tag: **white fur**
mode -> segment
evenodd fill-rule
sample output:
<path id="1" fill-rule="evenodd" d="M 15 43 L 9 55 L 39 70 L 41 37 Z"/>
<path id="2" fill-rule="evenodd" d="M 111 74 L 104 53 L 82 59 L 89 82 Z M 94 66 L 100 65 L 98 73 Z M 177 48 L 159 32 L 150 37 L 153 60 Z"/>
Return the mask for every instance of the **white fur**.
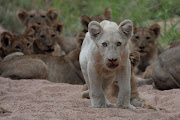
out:
<path id="1" fill-rule="evenodd" d="M 89 90 L 89 93 L 91 101 L 91 107 L 108 107 L 113 105 L 107 100 L 104 90 L 113 82 L 111 81 L 117 80 L 120 88 L 120 91 L 118 97 L 118 101 L 116 105 L 116 107 L 135 109 L 135 107 L 130 104 L 130 93 L 131 89 L 130 84 L 131 73 L 131 69 L 129 57 L 129 50 L 127 44 L 128 41 L 132 35 L 133 31 L 132 30 L 133 23 L 129 20 L 125 20 L 118 26 L 116 23 L 105 20 L 100 23 L 93 21 L 89 24 L 88 28 L 89 32 L 87 32 L 84 40 L 82 46 L 80 54 L 80 59 L 79 57 L 82 72 Z M 112 69 L 107 66 L 108 62 L 109 64 L 109 59 L 117 59 L 115 63 L 119 65 L 115 68 Z M 107 43 L 107 47 L 105 47 L 101 44 L 105 42 Z M 117 42 L 121 42 L 122 44 L 121 46 L 117 46 Z"/>

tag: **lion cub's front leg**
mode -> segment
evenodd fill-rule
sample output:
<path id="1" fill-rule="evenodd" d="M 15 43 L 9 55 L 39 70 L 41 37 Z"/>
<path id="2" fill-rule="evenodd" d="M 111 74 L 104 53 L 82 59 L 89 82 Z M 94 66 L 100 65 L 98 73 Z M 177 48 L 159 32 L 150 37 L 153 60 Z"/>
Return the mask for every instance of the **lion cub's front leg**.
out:
<path id="1" fill-rule="evenodd" d="M 101 67 L 97 65 L 95 66 L 94 64 L 90 63 L 89 63 L 87 67 L 87 68 L 89 83 L 90 87 L 89 85 L 89 91 L 91 103 L 91 107 L 101 108 L 102 106 L 103 108 L 107 107 L 106 100 L 104 92 L 102 88 L 102 83 L 101 74 L 99 70 L 97 68 Z"/>
<path id="2" fill-rule="evenodd" d="M 117 79 L 120 89 L 118 94 L 118 98 L 117 107 L 121 107 L 127 109 L 127 108 L 130 109 L 134 109 L 132 110 L 137 109 L 132 105 L 130 103 L 131 87 L 130 85 L 131 71 L 131 67 L 129 59 L 126 66 L 121 66 L 123 67 L 124 67 L 124 68 L 120 70 L 117 74 Z"/>

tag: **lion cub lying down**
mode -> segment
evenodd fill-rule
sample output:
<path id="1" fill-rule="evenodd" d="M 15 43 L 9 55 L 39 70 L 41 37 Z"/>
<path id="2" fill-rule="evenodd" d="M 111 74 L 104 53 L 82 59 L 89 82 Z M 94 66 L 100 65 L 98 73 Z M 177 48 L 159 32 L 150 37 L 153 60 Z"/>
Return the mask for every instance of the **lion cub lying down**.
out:
<path id="1" fill-rule="evenodd" d="M 41 25 L 44 26 L 53 26 L 56 22 L 58 17 L 58 13 L 57 9 L 54 9 L 52 8 L 47 11 L 41 10 L 35 10 L 27 11 L 23 9 L 19 10 L 17 13 L 17 15 L 19 19 L 24 26 L 26 26 L 25 31 L 30 27 L 35 24 Z M 77 45 L 76 41 L 74 37 L 68 38 L 70 37 L 65 37 L 60 34 L 57 36 L 59 40 L 57 41 L 63 51 L 67 54 L 71 52 L 72 50 L 76 49 Z M 62 31 L 59 32 L 62 33 Z M 63 24 L 62 27 L 63 29 Z"/>
<path id="2" fill-rule="evenodd" d="M 80 68 L 79 61 L 79 56 L 81 43 L 83 39 L 82 40 L 80 35 L 78 38 L 79 47 L 74 50 L 68 54 L 64 56 L 56 56 L 42 55 L 44 54 L 38 55 L 27 55 L 14 57 L 5 61 L 0 62 L 0 76 L 3 77 L 7 77 L 13 79 L 46 79 L 52 82 L 64 83 L 77 84 L 84 84 L 85 82 Z"/>
<path id="3" fill-rule="evenodd" d="M 58 35 L 62 33 L 63 26 L 64 25 L 60 22 L 56 24 L 52 27 L 53 26 L 41 25 L 35 24 L 28 28 L 24 33 L 26 33 L 26 35 L 29 31 L 29 29 L 34 29 L 35 33 L 33 38 L 34 40 L 33 49 L 34 47 L 34 53 L 37 54 L 45 54 L 55 56 L 60 56 L 65 54 L 64 52 L 58 43 L 59 38 Z"/>
<path id="4" fill-rule="evenodd" d="M 94 107 L 109 107 L 113 105 L 110 103 L 105 95 L 105 89 L 107 89 L 112 82 L 116 80 L 118 83 L 120 87 L 120 91 L 118 94 L 118 101 L 116 105 L 116 107 L 120 107 L 124 108 L 135 109 L 135 107 L 130 104 L 130 94 L 131 90 L 130 86 L 131 70 L 131 66 L 129 58 L 129 49 L 127 44 L 133 33 L 133 25 L 131 21 L 129 20 L 125 20 L 119 24 L 119 27 L 116 23 L 105 20 L 100 23 L 99 23 L 95 21 L 90 22 L 88 26 L 88 30 L 89 32 L 87 33 L 83 42 L 80 54 L 80 63 L 82 72 L 89 90 L 89 92 L 91 100 L 91 106 Z"/>
<path id="5" fill-rule="evenodd" d="M 13 34 L 9 32 L 3 32 L 1 35 L 1 43 L 2 47 L 0 49 L 0 58 L 2 59 L 6 56 L 12 53 L 16 52 L 20 52 L 24 54 L 32 54 L 34 52 L 33 49 L 33 43 L 34 41 L 32 37 L 34 33 L 34 32 L 31 28 L 28 33 L 29 34 Z"/>
<path id="6" fill-rule="evenodd" d="M 149 84 L 149 80 L 152 84 L 153 82 L 154 87 L 160 90 L 167 90 L 175 88 L 180 88 L 180 53 L 179 55 L 180 47 L 180 40 L 177 40 L 172 43 L 171 44 L 164 52 L 160 54 L 156 62 L 153 64 L 152 69 L 152 73 L 149 79 L 142 81 L 138 81 L 138 84 L 141 85 L 145 84 Z"/>

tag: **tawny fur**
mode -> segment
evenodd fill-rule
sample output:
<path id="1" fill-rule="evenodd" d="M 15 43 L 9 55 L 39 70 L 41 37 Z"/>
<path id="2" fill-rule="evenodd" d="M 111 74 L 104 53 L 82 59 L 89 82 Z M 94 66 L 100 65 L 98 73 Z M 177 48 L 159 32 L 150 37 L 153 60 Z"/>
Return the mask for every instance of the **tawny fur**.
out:
<path id="1" fill-rule="evenodd" d="M 56 24 L 52 27 L 53 26 L 41 25 L 35 24 L 28 28 L 26 30 L 24 33 L 28 33 L 29 31 L 29 29 L 34 29 L 35 33 L 33 39 L 34 39 L 33 50 L 34 48 L 34 53 L 37 54 L 45 54 L 55 56 L 60 56 L 65 54 L 65 53 L 62 49 L 60 45 L 58 44 L 59 38 L 58 36 L 62 33 L 62 28 L 63 24 L 60 22 Z"/>
<path id="2" fill-rule="evenodd" d="M 57 36 L 58 40 L 58 43 L 59 45 L 65 53 L 66 54 L 67 54 L 76 49 L 78 45 L 75 37 L 71 37 L 63 36 L 62 34 L 58 34 Z"/>
<path id="3" fill-rule="evenodd" d="M 176 88 L 180 88 L 180 71 L 179 67 L 180 63 L 179 64 L 180 58 L 180 53 L 179 55 L 180 47 L 180 40 L 175 40 L 177 41 L 172 42 L 164 52 L 160 54 L 157 60 L 152 65 L 148 67 L 145 73 L 146 77 L 148 77 L 149 78 L 141 81 L 137 81 L 137 84 L 140 85 L 144 85 L 148 84 L 153 83 L 153 87 L 160 90 L 166 90 Z"/>
<path id="4" fill-rule="evenodd" d="M 83 30 L 81 31 L 85 33 L 88 32 L 88 25 L 91 21 L 95 21 L 100 22 L 104 20 L 111 20 L 112 18 L 112 12 L 110 8 L 106 8 L 104 12 L 104 14 L 100 15 L 96 15 L 92 17 L 90 17 L 87 15 L 85 15 L 81 16 L 81 23 L 83 26 Z"/>
<path id="5" fill-rule="evenodd" d="M 155 61 L 162 50 L 157 46 L 156 41 L 159 36 L 160 32 L 160 26 L 158 24 L 154 24 L 149 27 L 145 27 L 137 28 L 134 24 L 134 34 L 132 38 L 131 37 L 131 42 L 132 46 L 131 51 L 138 51 L 140 54 L 140 62 L 138 66 L 137 67 L 137 73 L 141 73 L 145 71 L 146 67 L 150 65 Z"/>
<path id="6" fill-rule="evenodd" d="M 30 54 L 34 53 L 33 48 L 34 39 L 32 37 L 34 33 L 34 30 L 30 29 L 28 34 L 13 34 L 9 32 L 3 32 L 1 35 L 1 43 L 2 47 L 0 49 L 0 56 L 2 60 L 5 56 L 6 56 L 12 53 L 17 52 L 21 52 L 25 54 Z"/>
<path id="7" fill-rule="evenodd" d="M 79 63 L 79 59 L 80 47 L 77 48 L 68 54 L 64 56 L 58 57 L 58 56 L 38 55 L 30 55 L 20 56 L 14 57 L 5 61 L 2 61 L 0 64 L 0 76 L 15 79 L 46 79 L 52 82 L 64 83 L 77 84 L 84 84 L 85 82 L 81 72 L 81 69 Z M 82 37 L 78 37 L 79 41 L 82 41 L 77 43 L 81 44 L 83 39 L 80 38 Z"/>
<path id="8" fill-rule="evenodd" d="M 52 25 L 56 24 L 58 16 L 58 12 L 57 9 L 52 8 L 47 11 L 41 10 L 33 10 L 29 11 L 29 12 L 23 9 L 19 10 L 17 13 L 17 15 L 19 19 L 24 26 L 26 26 L 25 30 L 23 31 L 25 31 L 30 27 L 35 24 L 37 24 L 43 26 L 54 26 Z M 73 50 L 76 49 L 77 45 L 76 41 L 74 37 L 66 37 L 62 36 L 62 34 L 59 34 L 58 37 L 58 43 L 62 49 L 65 53 L 66 54 L 67 54 Z M 62 27 L 63 29 L 63 24 Z M 60 32 L 62 33 L 62 31 Z"/>
<path id="9" fill-rule="evenodd" d="M 58 17 L 58 13 L 57 9 L 52 8 L 47 11 L 41 10 L 35 10 L 27 11 L 23 9 L 21 9 L 17 11 L 17 15 L 22 24 L 27 28 L 31 26 L 36 23 L 37 24 L 41 25 L 45 25 L 52 26 L 56 21 Z"/>
<path id="10" fill-rule="evenodd" d="M 176 40 L 178 41 L 173 42 L 168 49 L 167 49 L 162 53 L 159 56 L 157 61 L 154 66 L 152 73 L 152 77 L 155 88 L 162 90 L 166 90 L 176 88 L 180 88 L 180 53 L 179 55 L 180 47 L 180 40 Z"/>

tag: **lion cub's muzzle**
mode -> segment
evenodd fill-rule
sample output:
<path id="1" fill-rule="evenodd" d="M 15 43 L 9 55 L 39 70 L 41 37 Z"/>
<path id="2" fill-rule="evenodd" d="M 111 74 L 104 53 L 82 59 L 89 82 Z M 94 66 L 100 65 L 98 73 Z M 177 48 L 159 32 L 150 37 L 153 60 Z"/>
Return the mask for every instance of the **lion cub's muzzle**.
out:
<path id="1" fill-rule="evenodd" d="M 50 53 L 54 51 L 54 49 L 55 51 L 54 46 L 47 46 L 48 50 L 47 48 L 46 52 Z"/>
<path id="2" fill-rule="evenodd" d="M 138 50 L 138 51 L 140 54 L 140 56 L 145 56 L 147 53 L 146 48 L 144 46 L 140 46 Z"/>
<path id="3" fill-rule="evenodd" d="M 119 64 L 117 59 L 108 59 L 106 65 L 107 67 L 111 69 L 116 69 L 114 68 L 118 67 Z"/>

